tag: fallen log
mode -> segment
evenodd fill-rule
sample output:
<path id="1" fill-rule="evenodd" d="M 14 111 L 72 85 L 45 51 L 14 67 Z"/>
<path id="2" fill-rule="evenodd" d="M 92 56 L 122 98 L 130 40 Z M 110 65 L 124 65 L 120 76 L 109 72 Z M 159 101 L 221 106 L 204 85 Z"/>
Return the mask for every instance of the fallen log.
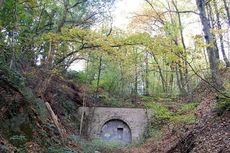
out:
<path id="1" fill-rule="evenodd" d="M 67 134 L 66 135 L 66 131 L 61 124 L 62 123 L 59 123 L 57 115 L 54 113 L 49 103 L 47 101 L 45 104 L 47 108 L 47 110 L 48 110 L 53 121 L 59 132 L 61 137 L 64 138 L 65 138 Z"/>

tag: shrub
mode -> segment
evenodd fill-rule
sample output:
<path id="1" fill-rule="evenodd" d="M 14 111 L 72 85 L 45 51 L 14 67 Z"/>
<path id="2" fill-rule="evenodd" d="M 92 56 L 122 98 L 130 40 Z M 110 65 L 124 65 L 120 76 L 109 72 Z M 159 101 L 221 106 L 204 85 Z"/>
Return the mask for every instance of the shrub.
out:
<path id="1" fill-rule="evenodd" d="M 10 70 L 8 66 L 6 65 L 1 65 L 0 63 L 0 72 L 3 73 L 3 77 L 2 78 L 7 80 L 8 81 L 16 87 L 20 89 L 24 87 L 25 87 L 25 79 L 18 71 L 14 70 Z"/>
<path id="2" fill-rule="evenodd" d="M 59 147 L 61 148 L 55 147 L 49 147 L 47 151 L 49 152 L 47 153 L 77 153 L 77 152 L 67 147 Z"/>
<path id="3" fill-rule="evenodd" d="M 163 133 L 162 132 L 160 128 L 154 127 L 152 127 L 148 129 L 148 132 L 146 136 L 144 137 L 146 138 L 150 138 L 150 137 L 154 139 L 155 140 L 160 140 L 162 136 Z"/>
<path id="4" fill-rule="evenodd" d="M 11 137 L 9 138 L 11 139 L 9 139 L 12 144 L 17 147 L 20 147 L 24 145 L 24 144 L 27 140 L 25 136 L 23 135 L 15 135 Z"/>
<path id="5" fill-rule="evenodd" d="M 220 117 L 220 115 L 224 114 L 224 112 L 228 111 L 229 113 L 230 109 L 230 99 L 228 98 L 227 98 L 222 97 L 218 99 L 217 107 L 216 111 L 217 109 L 217 113 Z"/>

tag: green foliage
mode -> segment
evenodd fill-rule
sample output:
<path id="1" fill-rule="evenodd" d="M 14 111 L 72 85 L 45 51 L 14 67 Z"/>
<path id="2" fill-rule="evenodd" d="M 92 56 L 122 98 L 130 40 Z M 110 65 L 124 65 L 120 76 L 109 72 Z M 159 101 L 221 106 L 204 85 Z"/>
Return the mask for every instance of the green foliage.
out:
<path id="1" fill-rule="evenodd" d="M 218 101 L 217 112 L 218 110 L 218 115 L 222 115 L 224 112 L 229 111 L 230 111 L 230 100 L 226 98 L 224 99 L 222 99 Z"/>
<path id="2" fill-rule="evenodd" d="M 154 97 L 142 97 L 143 101 L 144 99 L 146 103 L 146 107 L 149 109 L 152 109 L 153 111 L 152 115 L 150 119 L 150 124 L 148 128 L 148 130 L 145 136 L 146 138 L 150 137 L 154 139 L 156 142 L 162 139 L 162 126 L 163 128 L 166 124 L 169 125 L 174 125 L 178 123 L 187 124 L 196 123 L 197 120 L 194 114 L 194 112 L 196 108 L 198 105 L 199 104 L 195 102 L 191 103 L 188 103 L 184 104 L 173 111 L 169 110 L 167 106 L 170 102 L 168 103 L 160 102 L 162 103 L 153 102 Z"/>
<path id="3" fill-rule="evenodd" d="M 195 111 L 195 110 L 197 107 L 199 103 L 195 102 L 192 102 L 184 104 L 176 111 L 181 114 L 188 112 L 188 111 L 191 112 Z"/>
<path id="4" fill-rule="evenodd" d="M 77 153 L 77 152 L 67 147 L 50 147 L 46 150 L 50 153 Z"/>
<path id="5" fill-rule="evenodd" d="M 9 139 L 12 144 L 17 147 L 20 147 L 24 145 L 24 144 L 27 140 L 26 136 L 22 135 L 15 135 L 11 137 L 9 138 L 11 139 Z"/>
<path id="6" fill-rule="evenodd" d="M 217 105 L 216 110 L 218 115 L 221 115 L 225 113 L 226 112 L 230 112 L 230 98 L 226 97 L 222 95 L 219 95 L 217 102 Z M 224 92 L 225 95 L 230 96 L 230 89 L 226 89 Z"/>
<path id="7" fill-rule="evenodd" d="M 82 148 L 84 153 L 92 153 L 96 151 L 100 151 L 114 149 L 122 147 L 122 145 L 118 143 L 114 142 L 106 142 L 98 138 L 99 139 L 94 139 L 90 141 L 85 141 L 87 140 L 81 139 L 79 136 L 73 135 L 69 138 L 75 142 L 75 143 L 80 144 L 80 145 Z"/>
<path id="8" fill-rule="evenodd" d="M 179 107 L 174 115 L 170 120 L 170 121 L 174 123 L 176 122 L 191 123 L 195 123 L 197 121 L 195 116 L 194 113 L 199 103 L 195 102 L 189 102 L 191 103 L 186 103 Z"/>
<path id="9" fill-rule="evenodd" d="M 150 103 L 156 100 L 154 97 L 148 96 L 140 96 L 140 99 L 145 103 Z"/>
<path id="10" fill-rule="evenodd" d="M 48 69 L 57 69 L 58 72 L 63 72 L 68 79 L 72 79 L 81 84 L 87 84 L 88 89 L 92 91 L 99 89 L 97 95 L 103 105 L 113 107 L 133 106 L 131 100 L 124 100 L 138 97 L 146 92 L 144 88 L 148 86 L 148 95 L 155 96 L 158 98 L 148 97 L 140 97 L 145 102 L 146 107 L 153 110 L 152 126 L 149 131 L 150 135 L 159 138 L 161 135 L 160 128 L 154 126 L 159 123 L 161 124 L 181 122 L 186 123 L 193 123 L 197 120 L 193 114 L 198 104 L 194 102 L 182 105 L 178 110 L 171 111 L 164 102 L 153 102 L 156 100 L 162 101 L 166 100 L 158 97 L 167 97 L 179 94 L 180 88 L 187 84 L 193 86 L 192 82 L 199 82 L 200 79 L 194 77 L 194 70 L 202 77 L 204 73 L 198 71 L 206 68 L 203 49 L 211 46 L 203 41 L 203 36 L 198 35 L 192 39 L 195 41 L 196 46 L 191 46 L 192 42 L 183 46 L 183 25 L 178 25 L 179 22 L 176 16 L 171 14 L 170 11 L 164 11 L 163 7 L 172 6 L 172 2 L 161 2 L 153 2 L 152 9 L 156 11 L 145 10 L 138 23 L 142 22 L 148 26 L 141 30 L 148 32 L 143 32 L 131 34 L 118 29 L 113 29 L 111 34 L 107 35 L 108 27 L 97 30 L 92 30 L 91 26 L 105 16 L 104 12 L 109 12 L 110 4 L 113 4 L 113 0 L 93 0 L 89 1 L 85 0 L 78 2 L 75 0 L 63 0 L 63 2 L 55 0 L 30 0 L 26 1 L 20 0 L 5 0 L 0 8 L 0 44 L 1 48 L 0 61 L 0 71 L 1 77 L 9 82 L 15 87 L 20 90 L 26 101 L 36 103 L 34 107 L 42 120 L 46 120 L 47 112 L 43 101 L 38 101 L 35 97 L 31 89 L 25 87 L 25 79 L 19 70 L 23 67 L 23 70 L 32 67 L 37 67 L 38 61 L 42 63 L 39 68 Z M 109 144 L 97 139 L 88 142 L 81 139 L 79 141 L 74 138 L 74 140 L 81 144 L 85 153 L 108 148 L 114 148 L 118 145 L 113 143 Z M 10 138 L 11 143 L 17 146 L 22 146 L 28 139 L 32 138 L 32 127 L 27 123 L 17 127 L 27 136 L 15 135 Z M 41 142 L 48 150 L 48 152 L 64 152 L 69 153 L 74 151 L 69 148 L 57 147 L 53 147 L 52 144 L 62 142 L 54 137 L 48 139 L 48 134 L 45 129 L 41 135 L 49 140 Z M 71 101 L 66 101 L 64 97 L 59 96 L 57 103 L 61 105 L 67 111 L 63 112 L 67 121 L 72 122 L 71 115 L 75 110 L 75 104 Z M 70 64 L 76 59 L 82 59 L 83 57 L 87 62 L 87 70 L 82 72 L 67 71 Z M 7 105 L 9 115 L 16 116 L 12 121 L 11 125 L 16 125 L 23 120 L 16 120 L 22 117 L 17 116 L 20 104 L 14 101 Z M 223 114 L 226 111 L 230 111 L 230 100 L 224 97 L 219 97 L 217 109 L 219 114 Z M 0 107 L 5 105 L 4 97 L 0 97 Z M 189 67 L 184 60 L 191 61 Z M 158 14 L 162 14 L 164 12 L 160 20 Z M 182 13 L 177 15 L 181 15 L 181 19 L 184 20 Z M 78 122 L 73 122 L 77 127 Z M 178 6 L 182 3 L 178 1 Z M 151 24 L 151 28 L 147 27 Z M 3 127 L 7 127 L 6 123 Z"/>
<path id="11" fill-rule="evenodd" d="M 163 124 L 172 122 L 173 123 L 179 122 L 188 123 L 192 123 L 196 122 L 196 118 L 194 114 L 194 112 L 196 108 L 198 105 L 198 103 L 188 103 L 183 105 L 175 112 L 170 111 L 165 105 L 158 103 L 154 102 L 150 102 L 146 104 L 146 106 L 148 109 L 152 109 L 153 111 L 152 118 L 153 116 L 154 120 L 153 122 L 158 122 L 155 124 L 159 123 L 163 123 Z"/>
<path id="12" fill-rule="evenodd" d="M 25 147 L 21 147 L 23 148 L 17 148 L 17 152 L 22 153 L 28 153 Z"/>
<path id="13" fill-rule="evenodd" d="M 8 81 L 16 87 L 20 89 L 23 89 L 21 88 L 25 87 L 25 79 L 18 71 L 14 70 L 10 70 L 8 66 L 8 65 L 3 64 L 1 65 L 0 63 L 0 72 L 3 73 L 3 77 L 2 75 L 3 79 L 4 79 Z"/>
<path id="14" fill-rule="evenodd" d="M 167 107 L 161 104 L 153 102 L 149 103 L 148 104 L 147 102 L 146 107 L 153 110 L 153 117 L 159 120 L 164 121 L 169 121 L 170 119 L 174 114 L 170 111 L 169 110 Z"/>
<path id="15" fill-rule="evenodd" d="M 77 152 L 67 147 L 66 146 L 63 150 L 64 153 L 77 153 Z"/>
<path id="16" fill-rule="evenodd" d="M 217 104 L 216 110 L 219 116 L 220 115 L 221 115 L 225 113 L 225 112 L 229 112 L 230 110 L 230 97 L 229 99 L 230 95 L 230 83 L 229 78 L 225 77 L 227 78 L 223 80 L 224 84 L 224 86 L 225 90 L 221 92 L 223 92 L 223 95 L 221 94 L 218 95 Z M 230 69 L 228 69 L 226 73 L 228 76 L 230 72 Z"/>
<path id="17" fill-rule="evenodd" d="M 155 126 L 151 127 L 148 129 L 147 135 L 146 133 L 145 137 L 148 138 L 149 138 L 149 137 L 157 141 L 161 139 L 162 138 L 162 134 L 163 134 L 160 128 Z"/>
<path id="18" fill-rule="evenodd" d="M 117 96 L 114 96 L 105 91 L 104 91 L 100 94 L 99 95 L 99 100 L 102 106 L 115 107 L 133 107 L 135 106 L 134 103 L 132 103 L 130 99 L 126 100 L 124 100 L 124 99 Z"/>
<path id="19" fill-rule="evenodd" d="M 184 115 L 175 115 L 172 117 L 171 117 L 170 121 L 175 123 L 176 122 L 191 123 L 195 123 L 197 121 L 195 115 L 193 114 L 188 114 Z"/>
<path id="20" fill-rule="evenodd" d="M 104 93 L 102 94 L 104 95 L 99 95 L 101 98 L 102 103 L 107 106 L 114 107 L 122 107 L 122 105 L 123 107 L 122 102 L 115 98 L 108 95 L 110 94 L 106 93 L 108 94 Z"/>
<path id="21" fill-rule="evenodd" d="M 66 78 L 74 81 L 81 84 L 85 84 L 86 85 L 88 83 L 89 79 L 88 80 L 88 75 L 87 73 L 83 71 L 79 72 L 73 70 L 69 70 L 63 74 Z"/>

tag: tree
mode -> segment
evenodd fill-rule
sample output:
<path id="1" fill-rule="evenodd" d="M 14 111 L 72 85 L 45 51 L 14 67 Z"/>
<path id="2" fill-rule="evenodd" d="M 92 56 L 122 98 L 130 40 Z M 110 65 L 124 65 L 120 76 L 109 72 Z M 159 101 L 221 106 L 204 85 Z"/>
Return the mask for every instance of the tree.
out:
<path id="1" fill-rule="evenodd" d="M 208 19 L 206 14 L 205 7 L 205 0 L 196 0 L 196 2 L 198 9 L 200 13 L 200 19 L 203 26 L 204 37 L 207 44 L 207 48 L 206 48 L 208 55 L 210 65 L 211 73 L 213 81 L 214 84 L 217 89 L 219 89 L 223 88 L 222 82 L 220 78 L 220 73 L 218 68 L 217 59 L 215 55 L 217 48 L 213 45 L 214 39 L 210 31 L 210 27 Z"/>
<path id="2" fill-rule="evenodd" d="M 71 59 L 72 63 L 77 58 L 73 58 L 76 52 L 67 56 L 63 56 L 68 54 L 73 47 L 70 39 L 64 38 L 63 29 L 67 29 L 70 30 L 76 28 L 82 31 L 86 31 L 93 25 L 103 21 L 108 14 L 108 10 L 110 9 L 110 5 L 113 4 L 113 0 L 84 0 L 80 1 L 68 0 L 55 1 L 45 0 L 40 0 L 36 1 L 34 0 L 28 1 L 16 0 L 11 0 L 7 1 L 4 1 L 0 9 L 1 27 L 1 37 L 3 42 L 4 50 L 7 59 L 8 57 L 6 52 L 10 53 L 10 60 L 6 59 L 11 68 L 16 63 L 26 63 L 29 65 L 34 66 L 38 63 L 45 64 L 45 67 L 51 69 L 57 65 L 61 67 L 66 67 L 66 62 Z M 78 46 L 80 50 L 82 47 L 82 42 L 77 42 L 74 47 Z M 80 40 L 84 40 L 81 37 Z M 10 50 L 9 46 L 10 43 Z"/>
<path id="3" fill-rule="evenodd" d="M 211 3 L 212 2 L 208 2 L 206 5 L 207 5 L 206 9 L 207 11 L 207 17 L 209 21 L 210 27 L 211 29 L 215 29 L 215 21 L 216 23 L 214 13 Z M 219 51 L 217 43 L 216 34 L 212 32 L 211 35 L 212 33 L 213 39 L 213 46 L 214 44 L 217 49 L 216 48 L 215 52 L 216 50 L 215 55 L 218 60 L 220 60 Z"/>
<path id="4" fill-rule="evenodd" d="M 219 38 L 221 51 L 226 65 L 226 67 L 230 67 L 230 63 L 226 55 L 224 47 L 224 40 L 223 36 L 221 32 L 219 32 Z M 222 27 L 220 19 L 220 14 L 218 9 L 217 6 L 216 0 L 213 0 L 213 4 L 215 11 L 217 23 L 217 29 L 220 30 L 222 29 Z"/>
<path id="5" fill-rule="evenodd" d="M 229 6 L 227 4 L 226 0 L 223 0 L 224 4 L 224 6 L 227 16 L 229 26 L 230 24 L 230 19 Z"/>

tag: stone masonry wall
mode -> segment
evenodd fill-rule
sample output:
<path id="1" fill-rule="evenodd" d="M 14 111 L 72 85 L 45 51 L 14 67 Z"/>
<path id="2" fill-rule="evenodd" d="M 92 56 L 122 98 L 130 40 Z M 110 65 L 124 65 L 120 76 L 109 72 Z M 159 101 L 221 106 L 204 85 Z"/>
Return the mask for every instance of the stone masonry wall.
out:
<path id="1" fill-rule="evenodd" d="M 132 142 L 137 142 L 141 139 L 142 139 L 148 125 L 148 119 L 151 115 L 151 111 L 146 109 L 138 108 L 120 108 L 100 107 L 80 107 L 78 111 L 79 114 L 81 114 L 83 110 L 85 114 L 89 119 L 88 131 L 88 135 L 92 138 L 95 138 L 100 137 L 101 131 L 102 126 L 108 121 L 111 120 L 116 119 L 124 121 L 129 127 L 131 131 Z"/>

